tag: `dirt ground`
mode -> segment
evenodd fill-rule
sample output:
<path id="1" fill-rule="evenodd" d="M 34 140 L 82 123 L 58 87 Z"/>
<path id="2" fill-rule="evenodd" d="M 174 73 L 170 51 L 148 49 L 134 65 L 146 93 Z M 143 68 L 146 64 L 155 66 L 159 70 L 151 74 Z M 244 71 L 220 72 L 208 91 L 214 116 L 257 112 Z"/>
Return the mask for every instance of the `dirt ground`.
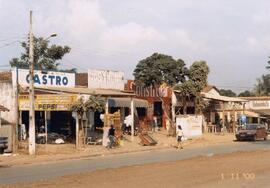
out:
<path id="1" fill-rule="evenodd" d="M 172 147 L 176 144 L 176 139 L 173 137 L 167 137 L 166 131 L 162 130 L 162 131 L 155 132 L 150 134 L 159 143 L 155 146 L 142 146 L 138 144 L 140 141 L 138 137 L 135 137 L 134 142 L 131 142 L 131 136 L 125 136 L 126 139 L 123 142 L 123 146 L 109 150 L 100 145 L 87 145 L 78 150 L 76 149 L 74 144 L 68 144 L 58 145 L 54 144 L 42 145 L 37 145 L 37 156 L 29 156 L 27 153 L 27 148 L 21 148 L 18 154 L 6 156 L 0 156 L 0 166 L 7 166 L 27 164 L 34 163 L 38 163 L 50 161 L 54 161 L 68 159 L 73 159 L 87 157 L 103 155 L 108 155 L 122 153 L 126 153 L 140 151 L 155 150 L 160 149 L 164 149 Z M 210 145 L 233 143 L 234 138 L 234 134 L 227 134 L 221 135 L 207 133 L 200 137 L 194 138 L 183 142 L 184 147 L 204 147 Z"/>
<path id="2" fill-rule="evenodd" d="M 214 187 L 269 187 L 270 163 L 270 151 L 256 151 L 258 152 L 241 153 L 241 152 L 223 155 L 219 155 L 210 157 L 199 157 L 181 161 L 160 163 L 144 165 L 140 165 L 113 169 L 98 170 L 91 173 L 85 173 L 61 177 L 55 179 L 36 182 L 29 184 L 16 184 L 4 187 L 16 188 L 19 187 L 21 188 L 28 187 L 32 188 L 37 187 L 41 187 L 51 188 L 49 187 L 66 188 L 72 187 L 83 188 L 89 187 L 110 188 L 115 187 L 120 188 L 147 187 L 151 188 L 168 187 L 205 187 L 209 188 Z"/>

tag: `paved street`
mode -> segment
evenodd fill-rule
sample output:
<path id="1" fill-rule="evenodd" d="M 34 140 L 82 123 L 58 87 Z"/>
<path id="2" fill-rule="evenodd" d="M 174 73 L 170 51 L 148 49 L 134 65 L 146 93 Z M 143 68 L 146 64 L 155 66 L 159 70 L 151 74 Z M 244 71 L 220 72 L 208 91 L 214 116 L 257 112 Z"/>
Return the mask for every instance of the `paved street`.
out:
<path id="1" fill-rule="evenodd" d="M 159 162 L 176 161 L 190 158 L 198 156 L 212 156 L 218 154 L 222 154 L 234 152 L 239 151 L 249 151 L 266 150 L 270 150 L 270 141 L 260 141 L 256 142 L 238 142 L 231 144 L 218 145 L 198 148 L 191 148 L 193 149 L 186 148 L 183 150 L 177 150 L 173 148 L 167 150 L 146 152 L 127 154 L 115 155 L 91 158 L 87 159 L 69 160 L 58 162 L 47 163 L 31 165 L 27 165 L 7 167 L 0 167 L 0 183 L 3 184 L 23 182 L 30 182 L 43 179 L 47 179 L 60 176 L 80 173 L 85 172 L 90 172 L 99 169 L 116 168 L 126 166 L 136 165 L 141 164 L 146 164 Z"/>

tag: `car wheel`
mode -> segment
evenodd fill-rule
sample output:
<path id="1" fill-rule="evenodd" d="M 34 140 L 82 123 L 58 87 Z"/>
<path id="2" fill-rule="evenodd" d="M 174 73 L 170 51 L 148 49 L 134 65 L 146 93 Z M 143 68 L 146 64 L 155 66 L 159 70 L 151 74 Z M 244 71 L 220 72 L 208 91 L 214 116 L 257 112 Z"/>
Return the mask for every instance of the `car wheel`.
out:
<path id="1" fill-rule="evenodd" d="M 253 141 L 256 141 L 257 140 L 257 136 L 255 134 L 253 137 Z"/>

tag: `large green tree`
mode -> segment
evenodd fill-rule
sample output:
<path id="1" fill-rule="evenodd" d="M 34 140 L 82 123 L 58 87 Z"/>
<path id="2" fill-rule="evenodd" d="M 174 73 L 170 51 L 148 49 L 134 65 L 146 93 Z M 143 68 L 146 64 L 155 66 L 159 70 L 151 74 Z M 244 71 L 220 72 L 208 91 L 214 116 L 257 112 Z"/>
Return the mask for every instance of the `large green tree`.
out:
<path id="1" fill-rule="evenodd" d="M 221 95 L 231 97 L 236 97 L 237 96 L 236 93 L 235 94 L 232 90 L 228 89 L 227 90 L 225 89 L 220 89 L 219 91 Z"/>
<path id="2" fill-rule="evenodd" d="M 204 101 L 200 94 L 203 88 L 207 86 L 207 83 L 208 75 L 210 71 L 208 66 L 206 62 L 204 61 L 195 61 L 190 67 L 189 69 L 188 80 L 181 84 L 179 84 L 175 85 L 174 89 L 179 91 L 179 92 L 182 96 L 181 95 L 182 101 L 184 114 L 186 114 L 187 104 L 188 101 L 194 101 L 195 103 L 195 109 L 196 113 L 200 113 L 202 109 L 207 106 L 207 102 Z"/>
<path id="3" fill-rule="evenodd" d="M 166 84 L 172 87 L 176 84 L 180 83 L 185 82 L 187 74 L 188 74 L 188 70 L 183 60 L 180 59 L 176 60 L 172 57 L 168 55 L 157 53 L 155 53 L 150 56 L 140 61 L 139 61 L 133 73 L 135 80 L 136 85 L 145 86 L 151 86 L 158 87 L 162 84 Z M 166 117 L 170 122 L 170 127 L 173 128 L 174 126 L 173 122 L 167 112 L 168 110 L 164 104 L 162 97 L 159 97 L 162 102 L 162 108 L 164 109 L 164 113 Z M 174 130 L 176 129 L 172 129 L 170 130 Z"/>
<path id="4" fill-rule="evenodd" d="M 178 60 L 173 59 L 171 56 L 157 53 L 154 53 L 154 54 L 140 61 L 139 62 L 136 67 L 133 73 L 133 74 L 135 78 L 135 82 L 137 85 L 146 86 L 158 86 L 164 83 L 169 84 L 167 85 L 172 86 L 178 83 L 183 82 L 184 82 L 188 71 L 183 60 L 180 59 Z"/>
<path id="5" fill-rule="evenodd" d="M 35 69 L 37 69 L 58 70 L 59 68 L 60 63 L 58 61 L 62 59 L 64 55 L 70 52 L 71 48 L 67 46 L 61 46 L 53 44 L 54 45 L 49 45 L 49 41 L 41 37 L 38 38 L 34 37 L 34 63 Z M 15 58 L 11 59 L 9 63 L 12 67 L 25 68 L 29 68 L 29 46 L 28 42 L 22 42 L 21 45 L 24 51 L 21 54 L 20 58 Z M 74 69 L 70 70 L 72 71 L 73 70 L 74 72 Z"/>

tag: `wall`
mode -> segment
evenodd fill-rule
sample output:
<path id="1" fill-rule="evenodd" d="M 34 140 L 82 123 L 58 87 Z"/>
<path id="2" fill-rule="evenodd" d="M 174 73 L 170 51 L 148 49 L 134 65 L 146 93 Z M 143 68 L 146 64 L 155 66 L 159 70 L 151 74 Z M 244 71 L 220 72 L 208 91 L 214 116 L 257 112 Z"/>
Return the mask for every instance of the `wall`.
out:
<path id="1" fill-rule="evenodd" d="M 0 104 L 9 109 L 11 111 L 7 112 L 2 112 L 1 115 L 2 119 L 8 121 L 10 123 L 15 123 L 15 107 L 14 102 L 15 104 L 14 95 L 12 84 L 11 82 L 0 82 Z"/>

